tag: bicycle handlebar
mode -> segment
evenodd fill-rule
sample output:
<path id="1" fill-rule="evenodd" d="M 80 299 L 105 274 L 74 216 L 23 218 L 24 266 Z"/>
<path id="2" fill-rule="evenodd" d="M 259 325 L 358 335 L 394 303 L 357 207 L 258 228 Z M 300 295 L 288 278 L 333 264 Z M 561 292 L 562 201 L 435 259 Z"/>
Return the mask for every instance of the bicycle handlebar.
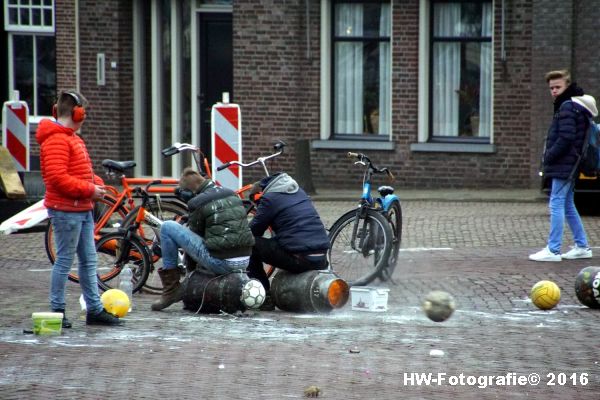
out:
<path id="1" fill-rule="evenodd" d="M 268 156 L 262 157 L 260 157 L 254 161 L 253 161 L 249 163 L 243 163 L 239 161 L 230 161 L 217 167 L 217 170 L 220 171 L 235 165 L 245 168 L 245 167 L 249 167 L 255 165 L 259 163 L 264 166 L 265 161 L 278 156 L 282 153 L 283 153 L 283 150 L 282 150 Z"/>
<path id="2" fill-rule="evenodd" d="M 182 152 L 191 151 L 195 152 L 199 151 L 199 148 L 191 144 L 175 142 L 173 145 L 167 148 L 162 149 L 161 152 L 162 153 L 164 157 L 169 157 L 175 154 Z"/>
<path id="3" fill-rule="evenodd" d="M 276 157 L 283 153 L 286 143 L 280 140 L 278 140 L 273 147 L 276 152 L 268 156 L 262 157 L 257 158 L 256 160 L 249 163 L 243 163 L 239 160 L 229 161 L 217 167 L 217 172 L 235 165 L 243 168 L 252 166 L 260 163 L 263 167 L 267 176 L 269 176 L 265 163 L 268 160 Z"/>
<path id="4" fill-rule="evenodd" d="M 365 154 L 361 153 L 348 152 L 347 155 L 350 158 L 354 158 L 358 159 L 357 163 L 358 162 L 364 165 L 368 165 L 368 168 L 373 172 L 379 174 L 387 174 L 390 179 L 394 180 L 395 178 L 391 171 L 387 167 L 379 168 L 374 165 L 369 158 Z"/>
<path id="5" fill-rule="evenodd" d="M 171 146 L 161 150 L 161 152 L 165 158 L 170 157 L 178 153 L 192 152 L 193 157 L 197 167 L 198 171 L 205 174 L 210 178 L 212 178 L 207 160 L 203 152 L 197 146 L 187 143 L 182 143 L 176 142 Z"/>
<path id="6" fill-rule="evenodd" d="M 283 140 L 277 140 L 277 141 L 273 146 L 274 150 L 280 151 L 283 152 L 284 147 L 287 145 Z"/>
<path id="7" fill-rule="evenodd" d="M 231 166 L 232 165 L 231 162 L 226 162 L 226 163 L 221 165 L 217 167 L 217 171 L 222 171 L 222 170 L 227 168 Z"/>

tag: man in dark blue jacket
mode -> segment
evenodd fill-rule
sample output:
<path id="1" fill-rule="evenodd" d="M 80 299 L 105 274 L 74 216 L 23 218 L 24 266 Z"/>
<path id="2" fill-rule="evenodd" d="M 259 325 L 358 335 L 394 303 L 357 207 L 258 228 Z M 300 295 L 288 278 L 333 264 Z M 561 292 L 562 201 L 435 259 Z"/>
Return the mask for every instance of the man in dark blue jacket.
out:
<path id="1" fill-rule="evenodd" d="M 546 78 L 551 94 L 554 99 L 554 116 L 548 133 L 543 160 L 543 173 L 545 177 L 551 179 L 551 191 L 549 203 L 550 213 L 550 229 L 547 246 L 539 252 L 530 255 L 529 259 L 533 261 L 552 261 L 557 262 L 563 259 L 579 259 L 592 257 L 592 251 L 588 245 L 586 234 L 579 215 L 574 203 L 574 180 L 578 173 L 578 160 L 582 151 L 590 116 L 594 117 L 598 115 L 595 99 L 591 96 L 584 94 L 583 90 L 571 81 L 570 72 L 565 70 L 547 72 Z M 570 228 L 575 243 L 568 252 L 561 254 L 561 246 L 565 220 Z"/>
<path id="2" fill-rule="evenodd" d="M 295 180 L 285 173 L 279 173 L 257 182 L 251 190 L 250 197 L 257 205 L 257 212 L 250 225 L 255 241 L 248 269 L 248 276 L 259 280 L 268 292 L 270 285 L 263 267 L 263 263 L 295 273 L 299 273 L 311 270 L 326 269 L 328 265 L 326 253 L 329 247 L 329 239 L 324 226 L 310 198 L 299 186 Z M 274 238 L 262 238 L 263 234 L 270 227 L 275 234 Z"/>

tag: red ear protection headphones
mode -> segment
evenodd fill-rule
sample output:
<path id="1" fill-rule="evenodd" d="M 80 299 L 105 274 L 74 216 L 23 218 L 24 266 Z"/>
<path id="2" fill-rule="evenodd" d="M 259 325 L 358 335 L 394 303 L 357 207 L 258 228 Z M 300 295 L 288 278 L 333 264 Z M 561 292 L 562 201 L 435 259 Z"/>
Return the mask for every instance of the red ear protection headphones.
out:
<path id="1" fill-rule="evenodd" d="M 78 123 L 84 121 L 86 117 L 86 113 L 82 103 L 79 97 L 75 93 L 71 92 L 64 92 L 60 95 L 67 95 L 71 97 L 75 100 L 75 105 L 72 109 L 71 117 L 74 122 Z M 52 115 L 56 120 L 58 117 L 57 104 L 54 104 L 52 111 Z"/>

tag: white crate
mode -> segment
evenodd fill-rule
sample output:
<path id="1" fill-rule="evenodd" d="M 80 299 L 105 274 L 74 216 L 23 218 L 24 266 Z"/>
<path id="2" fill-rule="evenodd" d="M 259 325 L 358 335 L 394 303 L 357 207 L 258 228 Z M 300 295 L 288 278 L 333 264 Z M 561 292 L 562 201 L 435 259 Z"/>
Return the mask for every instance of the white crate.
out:
<path id="1" fill-rule="evenodd" d="M 389 289 L 385 288 L 381 288 L 362 286 L 360 287 L 351 287 L 351 298 L 352 310 L 358 311 L 381 312 L 387 311 L 387 306 Z"/>

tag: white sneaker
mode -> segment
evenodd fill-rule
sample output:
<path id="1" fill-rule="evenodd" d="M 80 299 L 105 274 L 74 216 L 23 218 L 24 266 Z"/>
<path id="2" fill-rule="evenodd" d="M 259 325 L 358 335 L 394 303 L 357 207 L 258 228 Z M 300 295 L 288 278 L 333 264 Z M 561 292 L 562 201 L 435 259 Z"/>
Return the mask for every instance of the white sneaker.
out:
<path id="1" fill-rule="evenodd" d="M 571 246 L 571 251 L 570 249 L 567 253 L 560 255 L 564 259 L 583 259 L 592 258 L 592 251 L 589 247 L 585 247 Z"/>
<path id="2" fill-rule="evenodd" d="M 550 251 L 548 247 L 545 247 L 545 248 L 538 252 L 534 254 L 529 255 L 529 259 L 533 261 L 552 262 L 560 262 L 561 260 L 561 256 L 560 254 L 556 254 Z"/>

